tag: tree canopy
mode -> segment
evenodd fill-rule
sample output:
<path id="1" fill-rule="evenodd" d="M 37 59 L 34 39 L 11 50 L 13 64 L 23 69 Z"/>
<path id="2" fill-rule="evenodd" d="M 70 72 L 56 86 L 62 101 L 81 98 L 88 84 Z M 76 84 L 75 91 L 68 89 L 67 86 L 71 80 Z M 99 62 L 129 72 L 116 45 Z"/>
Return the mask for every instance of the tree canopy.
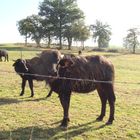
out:
<path id="1" fill-rule="evenodd" d="M 30 22 L 28 18 L 24 19 L 23 19 L 17 22 L 18 29 L 21 35 L 24 36 L 25 36 L 25 45 L 27 45 L 27 39 L 31 36 L 30 31 L 31 25 L 30 27 Z"/>
<path id="2" fill-rule="evenodd" d="M 128 30 L 128 33 L 126 37 L 125 37 L 123 41 L 124 41 L 124 44 L 123 44 L 125 47 L 133 50 L 133 53 L 135 53 L 136 49 L 139 45 L 138 37 L 140 34 L 139 30 L 136 28 L 132 28 Z"/>
<path id="3" fill-rule="evenodd" d="M 44 35 L 43 27 L 42 24 L 42 20 L 40 16 L 38 15 L 31 15 L 33 16 L 29 16 L 25 19 L 20 20 L 17 25 L 18 25 L 18 28 L 21 35 L 25 36 L 26 40 L 26 44 L 27 42 L 27 38 L 28 38 L 30 37 L 33 41 L 34 39 L 38 47 L 40 46 L 40 42 Z"/>
<path id="4" fill-rule="evenodd" d="M 104 48 L 108 47 L 110 39 L 111 33 L 112 35 L 110 25 L 106 24 L 104 24 L 100 21 L 96 20 L 96 23 L 92 25 L 90 25 L 90 27 L 93 33 L 93 38 L 95 39 L 95 43 L 97 40 L 98 44 L 99 49 L 100 48 Z"/>
<path id="5" fill-rule="evenodd" d="M 43 0 L 43 1 L 39 3 L 39 10 L 38 15 L 36 15 L 26 16 L 28 17 L 17 22 L 18 29 L 21 35 L 25 37 L 25 42 L 27 45 L 27 39 L 30 38 L 36 42 L 37 46 L 40 46 L 41 39 L 48 42 L 48 47 L 50 47 L 51 41 L 55 39 L 59 40 L 59 49 L 62 49 L 62 42 L 63 40 L 67 40 L 68 44 L 68 49 L 71 49 L 72 43 L 74 41 L 80 41 L 82 46 L 82 49 L 84 49 L 84 42 L 89 38 L 90 34 L 90 29 L 93 33 L 93 38 L 98 42 L 98 46 L 99 48 L 108 47 L 110 39 L 111 34 L 111 30 L 110 25 L 106 24 L 104 24 L 101 22 L 97 20 L 95 24 L 88 26 L 85 25 L 84 18 L 84 14 L 79 8 L 77 4 L 77 0 Z"/>
<path id="6" fill-rule="evenodd" d="M 70 28 L 72 24 L 73 23 L 82 18 L 84 18 L 84 14 L 83 13 L 78 7 L 76 0 L 44 0 L 41 4 L 40 2 L 39 8 L 40 10 L 39 15 L 41 15 L 46 22 L 46 26 L 51 26 L 55 36 L 60 39 L 59 40 L 60 50 L 62 47 L 62 40 L 64 37 L 64 32 Z"/>

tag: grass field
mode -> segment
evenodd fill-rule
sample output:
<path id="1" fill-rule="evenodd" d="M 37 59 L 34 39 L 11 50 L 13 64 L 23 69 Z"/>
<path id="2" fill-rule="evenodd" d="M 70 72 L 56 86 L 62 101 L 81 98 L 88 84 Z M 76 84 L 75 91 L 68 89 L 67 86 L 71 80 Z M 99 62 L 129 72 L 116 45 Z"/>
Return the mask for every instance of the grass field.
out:
<path id="1" fill-rule="evenodd" d="M 30 58 L 36 55 L 41 50 L 33 50 L 33 51 L 29 48 L 23 48 L 12 45 L 4 46 L 1 45 L 0 48 L 7 48 L 9 51 L 9 62 L 0 62 L 0 140 L 65 140 L 116 140 L 114 139 L 123 140 L 140 140 L 140 55 L 128 54 L 114 53 L 92 52 L 88 53 L 84 51 L 83 55 L 88 55 L 95 54 L 104 55 L 108 57 L 113 63 L 115 67 L 116 73 L 115 88 L 116 98 L 116 105 L 115 120 L 113 124 L 109 126 L 105 126 L 105 122 L 106 122 L 108 118 L 109 108 L 107 104 L 107 112 L 106 116 L 102 122 L 97 122 L 95 121 L 100 112 L 100 101 L 96 91 L 88 94 L 73 94 L 71 99 L 70 114 L 71 121 L 67 130 L 63 130 L 63 129 L 59 127 L 62 116 L 62 108 L 59 102 L 58 95 L 54 93 L 49 99 L 45 98 L 49 90 L 46 86 L 44 82 L 34 82 L 35 98 L 29 98 L 30 94 L 29 86 L 27 86 L 25 95 L 22 97 L 19 96 L 20 91 L 21 81 L 20 77 L 15 73 L 12 66 L 13 62 L 12 60 L 19 58 L 21 54 L 20 50 L 23 50 L 22 54 L 23 58 Z"/>

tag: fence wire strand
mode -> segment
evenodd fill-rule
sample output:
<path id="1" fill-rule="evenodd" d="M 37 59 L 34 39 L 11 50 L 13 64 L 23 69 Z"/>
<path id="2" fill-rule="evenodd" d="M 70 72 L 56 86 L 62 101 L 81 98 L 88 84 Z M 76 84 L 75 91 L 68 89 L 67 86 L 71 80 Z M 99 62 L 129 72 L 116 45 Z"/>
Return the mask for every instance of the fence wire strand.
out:
<path id="1" fill-rule="evenodd" d="M 53 79 L 69 80 L 76 81 L 82 81 L 89 82 L 98 83 L 102 83 L 113 84 L 114 82 L 112 81 L 105 81 L 101 80 L 89 79 L 73 78 L 63 77 L 56 76 L 44 75 L 37 74 L 25 73 L 18 73 L 11 71 L 6 70 L 4 71 L 5 70 L 0 70 L 0 73 L 3 73 L 1 72 L 5 73 L 9 73 L 18 74 L 31 76 L 40 77 L 48 78 Z M 121 81 L 114 81 L 116 82 L 115 83 L 124 84 L 134 84 L 139 85 L 140 83 L 140 82 L 135 82 Z"/>

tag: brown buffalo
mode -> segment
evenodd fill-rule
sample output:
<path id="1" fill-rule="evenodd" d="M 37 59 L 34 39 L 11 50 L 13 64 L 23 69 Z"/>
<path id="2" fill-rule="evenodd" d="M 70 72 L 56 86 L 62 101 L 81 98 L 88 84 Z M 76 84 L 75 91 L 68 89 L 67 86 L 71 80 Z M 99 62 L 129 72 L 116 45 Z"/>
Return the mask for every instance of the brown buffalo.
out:
<path id="1" fill-rule="evenodd" d="M 106 124 L 112 124 L 114 119 L 115 102 L 114 85 L 114 69 L 113 64 L 104 57 L 102 56 L 87 56 L 85 57 L 74 57 L 70 59 L 61 59 L 59 63 L 59 68 L 58 72 L 60 77 L 73 78 L 74 78 L 74 80 L 69 80 L 62 79 L 56 80 L 56 83 L 52 85 L 52 89 L 55 90 L 56 88 L 56 91 L 59 95 L 60 101 L 63 108 L 64 114 L 63 119 L 61 125 L 63 126 L 67 126 L 69 121 L 69 106 L 70 102 L 71 92 L 86 93 L 96 90 L 97 90 L 98 93 L 101 101 L 102 106 L 101 107 L 101 113 L 97 119 L 99 121 L 103 120 L 104 117 L 106 112 L 106 104 L 108 100 L 110 108 L 110 113 L 109 118 Z M 76 77 L 78 79 L 84 79 L 82 80 L 75 80 Z M 94 80 L 98 80 L 95 83 Z M 89 80 L 93 80 L 93 82 L 91 81 Z M 55 86 L 58 85 L 57 87 Z"/>

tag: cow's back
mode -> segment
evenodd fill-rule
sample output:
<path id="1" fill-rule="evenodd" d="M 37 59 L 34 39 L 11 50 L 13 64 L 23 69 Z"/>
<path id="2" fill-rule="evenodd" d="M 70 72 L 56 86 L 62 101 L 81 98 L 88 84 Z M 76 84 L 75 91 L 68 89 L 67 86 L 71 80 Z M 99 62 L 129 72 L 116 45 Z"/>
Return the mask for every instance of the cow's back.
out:
<path id="1" fill-rule="evenodd" d="M 0 56 L 4 56 L 8 55 L 8 54 L 7 50 L 0 50 Z"/>
<path id="2" fill-rule="evenodd" d="M 106 57 L 100 56 L 95 56 L 79 57 L 80 56 L 72 58 L 72 60 L 74 64 L 70 67 L 67 70 L 64 75 L 64 77 L 74 78 L 74 80 L 71 80 L 69 81 L 72 91 L 84 93 L 90 92 L 96 89 L 96 84 L 94 81 L 94 80 L 103 81 L 110 81 L 114 80 L 114 69 L 112 63 L 105 58 Z M 63 83 L 66 84 L 66 80 L 63 80 Z"/>

